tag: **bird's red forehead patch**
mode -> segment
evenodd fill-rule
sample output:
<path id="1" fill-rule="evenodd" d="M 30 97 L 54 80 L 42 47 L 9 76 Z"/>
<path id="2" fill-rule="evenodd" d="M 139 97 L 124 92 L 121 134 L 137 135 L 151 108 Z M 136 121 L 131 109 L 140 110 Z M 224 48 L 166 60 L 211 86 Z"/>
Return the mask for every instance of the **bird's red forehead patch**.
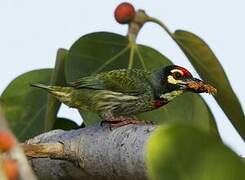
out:
<path id="1" fill-rule="evenodd" d="M 183 74 L 182 75 L 186 77 L 192 77 L 192 74 L 186 69 L 182 67 L 178 66 L 177 69 L 181 71 Z"/>

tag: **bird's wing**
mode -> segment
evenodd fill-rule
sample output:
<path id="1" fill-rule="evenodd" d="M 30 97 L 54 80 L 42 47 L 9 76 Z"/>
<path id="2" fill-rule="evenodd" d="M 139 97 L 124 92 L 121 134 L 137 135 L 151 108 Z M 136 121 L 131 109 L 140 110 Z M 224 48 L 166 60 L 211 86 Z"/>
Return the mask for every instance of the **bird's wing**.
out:
<path id="1" fill-rule="evenodd" d="M 87 88 L 99 90 L 108 90 L 112 91 L 125 93 L 130 94 L 143 94 L 147 89 L 147 81 L 147 75 L 150 73 L 139 69 L 135 69 L 131 70 L 122 69 L 120 70 L 115 70 L 98 74 L 94 76 L 90 76 L 81 78 L 74 82 L 68 84 L 71 86 L 78 89 L 81 88 Z"/>

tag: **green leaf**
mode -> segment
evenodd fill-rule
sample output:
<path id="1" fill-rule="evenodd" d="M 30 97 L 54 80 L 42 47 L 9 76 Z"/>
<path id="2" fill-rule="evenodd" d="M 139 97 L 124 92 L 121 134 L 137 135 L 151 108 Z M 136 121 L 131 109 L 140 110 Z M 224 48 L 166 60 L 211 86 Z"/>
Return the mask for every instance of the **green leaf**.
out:
<path id="1" fill-rule="evenodd" d="M 170 65 L 172 63 L 166 57 L 157 51 L 147 46 L 141 45 L 130 44 L 127 38 L 123 36 L 111 33 L 101 32 L 86 35 L 77 40 L 70 49 L 66 63 L 65 71 L 67 80 L 69 81 L 73 81 L 79 78 L 100 72 L 123 68 L 127 68 L 132 65 L 133 68 L 144 68 L 148 70 L 153 70 L 162 66 Z M 158 110 L 147 113 L 141 114 L 137 116 L 140 119 L 151 120 L 158 123 L 161 121 L 173 120 L 179 121 L 183 121 L 185 116 L 190 123 L 195 123 L 199 126 L 201 126 L 205 129 L 210 129 L 210 122 L 212 123 L 211 127 L 215 127 L 213 117 L 205 103 L 199 95 L 185 95 L 178 100 L 172 102 L 168 105 Z M 97 115 L 90 112 L 84 112 L 80 111 L 84 120 L 86 125 L 88 125 L 100 122 L 100 118 Z M 199 113 L 201 114 L 202 118 L 199 122 L 197 118 Z"/>
<path id="2" fill-rule="evenodd" d="M 150 120 L 154 122 L 157 122 L 157 124 L 162 124 L 166 122 L 166 121 L 175 122 L 179 122 L 191 124 L 194 126 L 198 127 L 215 134 L 217 136 L 219 136 L 218 133 L 214 118 L 207 105 L 201 97 L 200 95 L 191 93 L 187 93 L 185 94 L 175 98 L 173 101 L 161 108 L 148 112 L 140 114 L 137 117 L 140 119 Z"/>
<path id="3" fill-rule="evenodd" d="M 68 82 L 73 81 L 81 77 L 88 76 L 100 72 L 105 71 L 109 71 L 115 69 L 126 68 L 128 67 L 130 50 L 131 48 L 135 48 L 135 53 L 133 57 L 133 68 L 143 68 L 142 62 L 147 64 L 147 69 L 150 70 L 157 68 L 161 65 L 168 65 L 172 63 L 164 56 L 155 50 L 149 47 L 141 45 L 135 46 L 132 47 L 129 43 L 127 37 L 116 34 L 104 32 L 100 32 L 96 33 L 93 33 L 83 36 L 74 43 L 70 49 L 68 54 L 68 58 L 66 62 L 65 72 L 66 76 Z"/>
<path id="4" fill-rule="evenodd" d="M 223 180 L 244 179 L 245 175 L 245 166 L 239 156 L 238 156 L 214 137 L 197 128 L 195 128 L 189 125 L 170 123 L 157 128 L 148 139 L 146 150 L 146 164 L 150 180 L 160 180 L 164 179 L 179 180 L 191 180 L 189 179 L 198 180 Z"/>
<path id="5" fill-rule="evenodd" d="M 59 129 L 66 130 L 77 129 L 79 127 L 74 121 L 64 118 L 57 118 L 54 124 L 53 130 L 54 129 Z"/>
<path id="6" fill-rule="evenodd" d="M 21 75 L 11 82 L 8 86 L 4 91 L 2 95 L 0 100 L 3 112 L 10 127 L 18 139 L 22 141 L 39 134 L 44 132 L 45 115 L 46 111 L 47 99 L 47 92 L 34 88 L 30 87 L 30 84 L 34 83 L 38 83 L 49 84 L 50 78 L 51 77 L 52 69 L 43 69 L 39 70 L 36 70 L 25 73 Z"/>
<path id="7" fill-rule="evenodd" d="M 79 110 L 79 112 L 83 119 L 83 123 L 86 125 L 84 126 L 91 125 L 97 124 L 101 122 L 101 118 L 96 114 L 91 112 L 83 111 Z"/>
<path id="8" fill-rule="evenodd" d="M 81 77 L 87 76 L 101 71 L 106 71 L 114 69 L 114 67 L 123 68 L 127 67 L 128 62 L 127 61 L 128 57 L 126 56 L 129 51 L 128 42 L 126 38 L 122 36 L 111 33 L 100 32 L 98 33 L 93 33 L 83 36 L 74 43 L 70 49 L 68 54 L 68 58 L 66 64 L 65 70 L 67 81 L 73 81 Z"/>
<path id="9" fill-rule="evenodd" d="M 180 47 L 186 55 L 192 64 L 195 68 L 202 79 L 208 82 L 218 89 L 218 93 L 214 97 L 227 116 L 238 131 L 241 136 L 245 141 L 245 122 L 244 113 L 238 99 L 233 91 L 226 75 L 222 67 L 217 58 L 209 47 L 204 41 L 194 34 L 182 30 L 178 30 L 172 35 Z"/>
<path id="10" fill-rule="evenodd" d="M 52 74 L 51 78 L 50 85 L 58 85 L 65 86 L 66 84 L 65 75 L 64 70 L 65 62 L 68 52 L 68 50 L 62 49 L 58 49 L 56 59 L 55 67 Z M 61 104 L 58 100 L 51 95 L 48 95 L 47 110 L 45 117 L 45 131 L 51 130 L 52 129 L 55 122 L 57 113 Z"/>

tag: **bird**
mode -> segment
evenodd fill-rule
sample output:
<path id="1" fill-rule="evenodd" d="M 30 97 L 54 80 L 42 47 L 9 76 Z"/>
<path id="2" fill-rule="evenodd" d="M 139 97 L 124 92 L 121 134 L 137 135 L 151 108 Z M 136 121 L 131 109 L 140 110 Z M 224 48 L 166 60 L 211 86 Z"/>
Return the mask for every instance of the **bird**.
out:
<path id="1" fill-rule="evenodd" d="M 108 123 L 113 127 L 118 127 L 130 124 L 147 124 L 147 121 L 141 121 L 131 117 L 140 113 L 154 110 L 167 104 L 176 97 L 186 92 L 201 93 L 206 92 L 214 95 L 217 91 L 214 87 L 199 79 L 193 77 L 189 71 L 183 67 L 175 65 L 169 65 L 150 71 L 139 69 L 117 69 L 80 78 L 72 82 L 67 83 L 67 86 L 56 86 L 40 84 L 31 84 L 31 86 L 43 89 L 47 91 L 61 102 L 73 108 L 77 108 L 79 110 L 87 111 L 97 113 L 101 118 L 103 123 Z"/>

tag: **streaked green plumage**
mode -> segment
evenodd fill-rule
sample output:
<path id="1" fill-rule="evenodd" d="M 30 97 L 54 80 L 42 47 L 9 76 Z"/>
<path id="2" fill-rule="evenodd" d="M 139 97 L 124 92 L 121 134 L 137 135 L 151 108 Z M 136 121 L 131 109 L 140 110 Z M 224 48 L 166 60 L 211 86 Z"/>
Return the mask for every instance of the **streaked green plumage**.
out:
<path id="1" fill-rule="evenodd" d="M 58 99 L 62 102 L 68 105 L 68 106 L 83 110 L 90 111 L 97 113 L 102 117 L 112 116 L 117 115 L 130 115 L 151 110 L 154 108 L 152 104 L 154 100 L 151 81 L 152 81 L 152 74 L 148 72 L 138 69 L 128 70 L 123 69 L 119 70 L 114 70 L 109 72 L 103 73 L 98 74 L 94 76 L 85 77 L 78 80 L 69 84 L 69 87 L 50 86 L 38 85 L 34 85 L 46 89 Z"/>
<path id="2" fill-rule="evenodd" d="M 184 84 L 185 80 L 189 80 L 193 77 L 185 68 L 173 65 L 161 68 L 153 72 L 150 72 L 139 69 L 133 69 L 129 70 L 123 69 L 100 73 L 96 75 L 81 78 L 74 82 L 68 83 L 68 87 L 52 86 L 47 86 L 38 84 L 34 84 L 33 86 L 45 89 L 59 100 L 71 107 L 83 110 L 94 112 L 101 116 L 104 120 L 112 117 L 128 116 L 143 112 L 152 110 L 160 107 L 167 103 L 176 96 L 183 93 L 185 89 Z M 176 71 L 181 72 L 181 76 L 175 78 Z"/>
<path id="3" fill-rule="evenodd" d="M 152 73 L 137 69 L 128 70 L 124 69 L 119 69 L 121 70 L 115 70 L 108 72 L 101 73 L 94 76 L 90 76 L 82 78 L 74 82 L 70 83 L 69 83 L 72 87 L 79 88 L 87 88 L 101 90 L 108 90 L 129 94 L 140 94 L 145 93 L 146 90 L 151 90 L 151 89 L 148 84 L 143 83 L 144 81 L 148 81 L 149 77 Z"/>

